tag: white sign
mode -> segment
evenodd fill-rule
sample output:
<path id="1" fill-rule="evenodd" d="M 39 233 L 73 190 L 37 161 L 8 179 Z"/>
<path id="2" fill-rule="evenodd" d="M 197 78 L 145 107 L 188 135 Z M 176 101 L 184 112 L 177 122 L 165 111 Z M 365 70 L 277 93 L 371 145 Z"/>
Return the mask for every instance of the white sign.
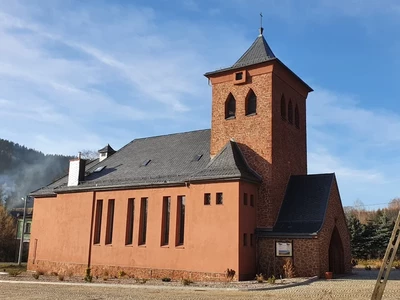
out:
<path id="1" fill-rule="evenodd" d="M 291 257 L 292 255 L 292 242 L 276 242 L 276 256 L 286 256 Z"/>

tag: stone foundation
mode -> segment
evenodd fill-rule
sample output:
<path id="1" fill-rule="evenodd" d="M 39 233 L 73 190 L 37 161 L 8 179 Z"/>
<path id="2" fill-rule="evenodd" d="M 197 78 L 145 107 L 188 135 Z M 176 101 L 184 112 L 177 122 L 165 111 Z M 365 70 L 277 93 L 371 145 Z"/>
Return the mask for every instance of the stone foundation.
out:
<path id="1" fill-rule="evenodd" d="M 193 281 L 227 281 L 225 273 L 215 273 L 195 272 L 183 270 L 154 269 L 148 268 L 140 268 L 124 266 L 91 265 L 91 275 L 102 277 L 102 276 L 117 277 L 122 270 L 126 275 L 134 278 L 147 279 L 161 279 L 167 277 L 176 280 L 189 279 Z M 41 271 L 48 275 L 52 272 L 57 272 L 58 274 L 73 275 L 77 276 L 82 275 L 84 278 L 87 267 L 87 265 L 70 263 L 50 262 L 52 261 L 37 260 L 34 265 L 32 262 L 28 262 L 28 271 Z M 238 280 L 237 275 L 234 276 L 234 281 Z"/>

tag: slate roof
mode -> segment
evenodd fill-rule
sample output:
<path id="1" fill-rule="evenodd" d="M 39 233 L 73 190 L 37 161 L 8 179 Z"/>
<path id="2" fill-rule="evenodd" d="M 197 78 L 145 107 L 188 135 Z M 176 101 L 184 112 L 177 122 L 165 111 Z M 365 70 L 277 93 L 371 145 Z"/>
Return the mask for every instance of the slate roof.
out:
<path id="1" fill-rule="evenodd" d="M 232 67 L 233 68 L 247 66 L 270 60 L 275 58 L 275 56 L 265 39 L 263 35 L 259 35 L 250 47 L 239 59 Z"/>
<path id="2" fill-rule="evenodd" d="M 80 182 L 78 186 L 67 187 L 68 176 L 65 176 L 48 186 L 33 192 L 32 196 L 52 196 L 59 192 L 66 192 L 84 190 L 107 190 L 166 185 L 179 185 L 191 181 L 241 179 L 253 182 L 260 182 L 261 178 L 247 164 L 239 148 L 235 142 L 231 141 L 212 159 L 210 159 L 210 129 L 145 138 L 134 140 L 122 148 L 113 155 L 102 161 L 87 165 L 85 180 Z M 93 172 L 103 166 L 106 167 L 99 172 Z"/>
<path id="3" fill-rule="evenodd" d="M 114 154 L 116 152 L 108 143 L 106 146 L 99 150 L 97 151 L 100 153 L 107 153 Z"/>
<path id="4" fill-rule="evenodd" d="M 206 73 L 205 76 L 206 76 L 226 71 L 231 70 L 237 69 L 248 66 L 276 59 L 274 54 L 265 39 L 263 35 L 260 34 L 253 43 L 248 49 L 238 60 L 237 62 L 230 67 Z"/>
<path id="5" fill-rule="evenodd" d="M 315 235 L 319 232 L 323 224 L 330 194 L 335 175 L 331 174 L 299 175 L 290 177 L 285 196 L 279 214 L 277 221 L 272 231 L 267 231 L 259 230 L 259 234 L 262 236 Z"/>

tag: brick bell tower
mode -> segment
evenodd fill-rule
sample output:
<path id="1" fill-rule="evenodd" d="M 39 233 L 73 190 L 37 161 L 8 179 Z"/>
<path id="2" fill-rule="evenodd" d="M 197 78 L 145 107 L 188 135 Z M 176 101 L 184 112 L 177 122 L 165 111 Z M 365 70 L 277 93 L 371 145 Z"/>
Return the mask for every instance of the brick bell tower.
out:
<path id="1" fill-rule="evenodd" d="M 257 226 L 263 228 L 271 228 L 275 224 L 290 175 L 307 174 L 306 131 L 306 98 L 312 89 L 276 57 L 263 36 L 263 29 L 261 26 L 259 35 L 250 47 L 233 66 L 204 74 L 212 84 L 212 118 L 210 156 L 216 155 L 227 142 L 232 138 L 238 143 L 248 163 L 263 179 L 257 200 Z"/>

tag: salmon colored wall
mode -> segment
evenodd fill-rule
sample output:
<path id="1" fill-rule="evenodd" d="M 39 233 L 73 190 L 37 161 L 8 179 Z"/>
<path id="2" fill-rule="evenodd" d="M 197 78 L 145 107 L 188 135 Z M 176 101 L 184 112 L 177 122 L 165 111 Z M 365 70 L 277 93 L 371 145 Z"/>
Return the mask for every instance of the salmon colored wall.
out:
<path id="1" fill-rule="evenodd" d="M 196 272 L 224 273 L 227 268 L 234 269 L 239 277 L 239 230 L 238 226 L 239 212 L 239 182 L 227 182 L 225 183 L 191 184 L 187 187 L 175 187 L 122 191 L 102 192 L 96 192 L 95 199 L 103 199 L 103 207 L 101 235 L 100 245 L 92 245 L 91 266 L 120 266 L 144 268 L 184 270 Z M 32 230 L 32 240 L 38 239 L 38 246 L 36 250 L 36 259 L 58 262 L 87 264 L 93 193 L 75 193 L 70 195 L 60 194 L 55 198 L 39 198 L 35 200 L 35 209 L 34 224 Z M 181 195 L 186 195 L 185 232 L 185 241 L 183 246 L 175 246 L 177 203 L 177 197 Z M 164 196 L 171 196 L 170 233 L 169 246 L 161 246 L 162 206 Z M 148 209 L 147 238 L 146 245 L 138 245 L 140 207 L 141 197 L 148 197 Z M 134 231 L 133 245 L 125 245 L 127 206 L 128 198 L 135 198 Z M 115 199 L 114 225 L 112 245 L 105 245 L 108 199 Z M 223 192 L 223 205 L 216 205 L 216 192 Z M 211 205 L 204 205 L 204 193 L 212 193 Z M 30 251 L 30 262 L 32 262 L 34 251 Z M 31 263 L 29 268 L 33 269 Z"/>
<path id="2" fill-rule="evenodd" d="M 258 195 L 258 187 L 253 184 L 242 182 L 240 184 L 239 218 L 239 267 L 240 275 L 239 280 L 247 280 L 254 279 L 256 272 L 256 240 L 255 236 L 256 220 L 256 211 Z M 244 247 L 244 233 L 247 233 L 247 245 Z M 252 194 L 254 197 L 254 206 L 251 206 L 250 197 Z M 244 204 L 244 193 L 247 193 L 247 205 Z M 251 244 L 251 233 L 253 236 L 253 240 Z"/>
<path id="3" fill-rule="evenodd" d="M 33 260 L 67 261 L 72 263 L 85 264 L 87 263 L 91 222 L 92 192 L 85 193 L 61 195 L 57 198 L 35 198 L 34 211 L 31 232 L 31 239 L 29 255 L 29 269 L 32 269 Z"/>

